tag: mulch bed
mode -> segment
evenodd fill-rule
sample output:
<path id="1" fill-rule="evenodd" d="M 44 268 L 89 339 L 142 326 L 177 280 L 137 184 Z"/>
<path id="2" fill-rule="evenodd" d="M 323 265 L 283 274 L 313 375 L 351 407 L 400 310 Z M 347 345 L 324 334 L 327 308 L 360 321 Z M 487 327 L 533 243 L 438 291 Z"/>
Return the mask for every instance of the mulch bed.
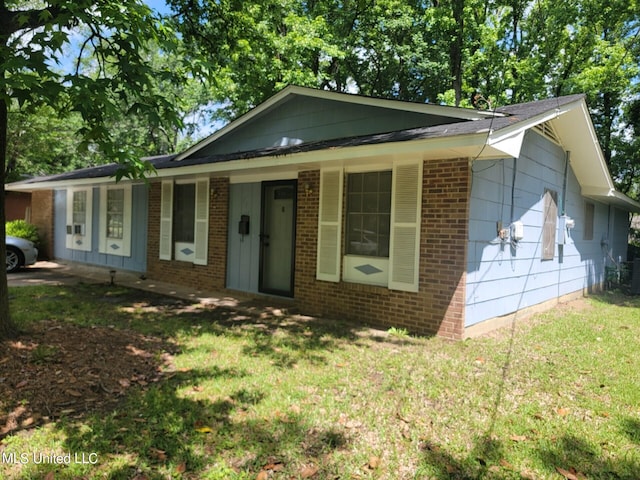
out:
<path id="1" fill-rule="evenodd" d="M 45 321 L 33 326 L 32 330 L 14 339 L 0 342 L 0 439 L 11 433 L 52 421 L 62 416 L 80 417 L 90 412 L 102 411 L 112 408 L 118 404 L 127 391 L 134 388 L 143 388 L 160 380 L 163 372 L 171 361 L 172 346 L 158 338 L 145 336 L 135 332 L 105 327 L 81 327 L 70 324 Z"/>

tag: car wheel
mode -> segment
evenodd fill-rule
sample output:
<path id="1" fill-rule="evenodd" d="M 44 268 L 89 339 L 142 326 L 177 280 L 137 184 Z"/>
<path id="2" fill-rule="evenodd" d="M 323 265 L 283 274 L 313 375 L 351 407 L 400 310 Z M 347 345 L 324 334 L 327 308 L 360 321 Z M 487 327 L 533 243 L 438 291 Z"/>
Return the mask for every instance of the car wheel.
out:
<path id="1" fill-rule="evenodd" d="M 22 259 L 22 255 L 20 251 L 12 247 L 6 247 L 6 272 L 10 273 L 14 272 L 20 268 L 23 262 Z"/>

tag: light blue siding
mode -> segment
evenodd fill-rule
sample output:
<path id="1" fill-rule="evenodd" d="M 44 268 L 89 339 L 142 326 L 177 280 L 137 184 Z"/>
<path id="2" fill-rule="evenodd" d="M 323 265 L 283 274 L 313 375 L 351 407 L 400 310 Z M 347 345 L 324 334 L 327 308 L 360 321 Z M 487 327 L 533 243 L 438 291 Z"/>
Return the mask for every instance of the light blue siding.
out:
<path id="1" fill-rule="evenodd" d="M 567 172 L 566 192 L 563 198 L 566 155 L 562 148 L 535 132 L 527 132 L 520 158 L 478 162 L 473 165 L 473 179 L 471 195 L 466 291 L 466 326 L 509 313 L 570 293 L 590 289 L 604 281 L 607 254 L 602 241 L 613 234 L 610 216 L 616 226 L 624 216 L 624 212 L 610 214 L 608 206 L 583 198 L 576 178 L 570 166 Z M 562 215 L 563 201 L 565 213 L 575 220 L 576 226 L 571 232 L 572 243 L 556 246 L 553 260 L 541 260 L 543 213 L 543 196 L 546 187 L 558 193 L 558 214 Z M 500 220 L 506 229 L 514 220 L 524 223 L 524 238 L 515 245 L 500 240 L 497 233 L 497 224 Z M 593 239 L 584 240 L 585 206 L 586 201 L 595 204 Z M 622 250 L 622 244 L 612 246 L 614 251 Z M 516 171 L 514 186 L 514 167 Z"/>
<path id="2" fill-rule="evenodd" d="M 270 147 L 361 135 L 387 132 L 416 127 L 449 123 L 460 120 L 451 118 L 363 105 L 349 104 L 332 100 L 295 96 L 293 98 L 264 115 L 253 118 L 240 128 L 232 131 L 198 152 L 198 156 L 230 153 Z"/>
<path id="3" fill-rule="evenodd" d="M 250 183 L 246 184 L 230 184 L 229 211 L 227 274 L 227 288 L 242 291 L 257 293 L 259 288 L 260 223 L 261 217 L 261 183 Z M 250 219 L 250 231 L 248 235 L 239 235 L 238 230 L 238 224 L 242 215 L 248 215 Z"/>
<path id="4" fill-rule="evenodd" d="M 54 258 L 136 272 L 146 272 L 147 234 L 148 196 L 148 188 L 143 185 L 134 185 L 132 189 L 132 216 L 131 257 L 125 257 L 99 253 L 99 237 L 100 199 L 99 188 L 93 188 L 92 229 L 92 243 L 90 251 L 81 251 L 66 248 L 66 232 L 67 198 L 66 190 L 56 190 L 54 200 Z"/>

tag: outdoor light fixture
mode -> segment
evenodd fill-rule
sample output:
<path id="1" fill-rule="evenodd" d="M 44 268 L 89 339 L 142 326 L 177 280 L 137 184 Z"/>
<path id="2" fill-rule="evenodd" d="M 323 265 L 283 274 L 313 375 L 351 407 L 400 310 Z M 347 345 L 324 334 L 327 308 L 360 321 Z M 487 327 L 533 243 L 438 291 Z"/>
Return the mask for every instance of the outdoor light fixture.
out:
<path id="1" fill-rule="evenodd" d="M 111 270 L 109 271 L 110 277 L 110 284 L 112 287 L 115 283 L 115 280 L 116 270 Z"/>
<path id="2" fill-rule="evenodd" d="M 304 184 L 304 191 L 306 195 L 307 196 L 308 196 L 313 193 L 313 189 L 312 185 L 308 182 Z"/>

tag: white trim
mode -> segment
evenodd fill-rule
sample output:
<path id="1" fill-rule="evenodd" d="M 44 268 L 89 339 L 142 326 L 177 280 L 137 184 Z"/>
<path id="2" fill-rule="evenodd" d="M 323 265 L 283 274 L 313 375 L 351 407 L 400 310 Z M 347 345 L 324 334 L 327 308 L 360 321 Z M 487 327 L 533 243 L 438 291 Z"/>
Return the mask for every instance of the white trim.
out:
<path id="1" fill-rule="evenodd" d="M 160 218 L 159 243 L 159 259 L 164 260 L 171 260 L 173 249 L 173 221 L 173 180 L 166 180 L 161 183 Z"/>
<path id="2" fill-rule="evenodd" d="M 318 228 L 316 262 L 316 279 L 334 282 L 340 282 L 340 271 L 343 215 L 342 214 L 344 174 L 341 168 L 321 169 L 320 174 L 319 201 Z"/>
<path id="3" fill-rule="evenodd" d="M 84 188 L 70 188 L 66 190 L 66 228 L 65 245 L 67 249 L 90 252 L 92 250 L 93 194 L 93 187 L 88 187 Z M 73 221 L 73 199 L 75 192 L 86 192 L 85 204 L 85 223 L 76 225 Z"/>
<path id="4" fill-rule="evenodd" d="M 131 257 L 132 211 L 132 184 L 123 185 L 117 184 L 109 186 L 105 185 L 100 186 L 99 219 L 99 252 L 105 254 L 127 257 Z M 110 190 L 117 190 L 119 189 L 123 190 L 123 237 L 119 239 L 108 238 L 106 225 L 107 219 L 107 192 Z"/>
<path id="5" fill-rule="evenodd" d="M 413 160 L 395 161 L 393 165 L 390 241 L 389 289 L 413 292 L 419 292 L 420 246 L 422 207 L 423 163 L 419 158 Z"/>
<path id="6" fill-rule="evenodd" d="M 195 184 L 194 231 L 194 246 L 195 254 L 193 263 L 199 265 L 207 265 L 208 259 L 209 216 L 209 177 L 201 179 L 198 179 Z"/>
<path id="7" fill-rule="evenodd" d="M 253 173 L 237 174 L 231 174 L 229 177 L 229 183 L 233 184 L 258 183 L 264 181 L 287 180 L 294 180 L 298 178 L 298 171 L 289 169 L 282 171 L 274 171 Z"/>
<path id="8" fill-rule="evenodd" d="M 388 287 L 389 279 L 389 265 L 390 261 L 388 257 L 374 257 L 355 255 L 343 255 L 343 273 L 342 277 L 343 281 L 347 282 L 371 285 L 377 286 Z M 378 272 L 368 273 L 364 273 L 355 267 L 370 266 L 374 268 Z"/>

